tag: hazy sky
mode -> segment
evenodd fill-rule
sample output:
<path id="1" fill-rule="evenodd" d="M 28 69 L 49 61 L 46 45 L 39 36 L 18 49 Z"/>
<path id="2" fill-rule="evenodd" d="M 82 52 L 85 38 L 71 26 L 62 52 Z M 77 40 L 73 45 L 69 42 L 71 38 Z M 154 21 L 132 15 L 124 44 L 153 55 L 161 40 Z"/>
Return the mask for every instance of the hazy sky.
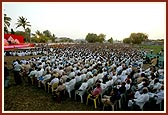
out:
<path id="1" fill-rule="evenodd" d="M 104 2 L 82 3 L 80 2 L 76 3 L 72 2 L 64 3 L 58 2 L 48 3 L 36 2 L 38 3 L 31 2 L 33 3 L 24 3 L 26 2 L 20 3 L 16 2 L 11 3 L 3 2 L 3 12 L 7 14 L 7 16 L 11 17 L 12 19 L 10 28 L 13 28 L 14 30 L 22 30 L 22 27 L 16 29 L 16 25 L 18 17 L 21 16 L 25 17 L 30 22 L 31 26 L 32 33 L 38 30 L 40 31 L 49 30 L 53 34 L 54 34 L 58 37 L 68 37 L 74 39 L 84 39 L 88 33 L 94 33 L 98 34 L 102 33 L 106 35 L 106 41 L 111 37 L 115 40 L 121 40 L 124 38 L 129 37 L 130 33 L 135 32 L 143 32 L 148 34 L 150 39 L 166 39 L 166 2 L 148 2 L 150 3 L 145 2 L 137 3 L 139 2 L 132 3 L 120 2 L 122 3 L 112 2 Z"/>

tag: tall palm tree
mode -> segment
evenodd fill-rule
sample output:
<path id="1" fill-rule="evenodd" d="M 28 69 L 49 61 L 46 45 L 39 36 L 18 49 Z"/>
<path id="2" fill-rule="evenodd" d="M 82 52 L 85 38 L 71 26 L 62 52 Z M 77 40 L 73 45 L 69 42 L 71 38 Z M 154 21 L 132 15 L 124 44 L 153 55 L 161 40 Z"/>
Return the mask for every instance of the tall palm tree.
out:
<path id="1" fill-rule="evenodd" d="M 4 14 L 4 32 L 8 33 L 8 28 L 10 25 L 11 18 L 6 16 L 8 15 L 6 14 Z"/>
<path id="2" fill-rule="evenodd" d="M 29 42 L 31 42 L 31 30 L 28 26 L 26 29 L 26 33 L 28 34 Z"/>
<path id="3" fill-rule="evenodd" d="M 34 33 L 36 33 L 36 35 L 40 36 L 44 35 L 38 30 Z"/>
<path id="4" fill-rule="evenodd" d="M 31 27 L 30 22 L 27 21 L 27 18 L 25 18 L 22 16 L 20 16 L 19 19 L 18 18 L 16 25 L 17 23 L 17 27 L 16 28 L 20 27 L 24 27 L 23 28 L 25 32 L 25 36 L 26 34 L 26 27 L 30 27 L 30 25 Z"/>

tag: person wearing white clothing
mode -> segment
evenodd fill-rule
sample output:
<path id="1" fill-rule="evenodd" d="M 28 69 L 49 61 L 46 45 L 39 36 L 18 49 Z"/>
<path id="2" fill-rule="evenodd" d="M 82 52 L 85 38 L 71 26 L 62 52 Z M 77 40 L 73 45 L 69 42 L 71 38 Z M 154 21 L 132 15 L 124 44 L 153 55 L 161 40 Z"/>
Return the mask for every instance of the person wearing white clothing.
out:
<path id="1" fill-rule="evenodd" d="M 130 100 L 128 102 L 128 107 L 132 107 L 134 103 L 135 104 L 137 105 L 141 108 L 139 109 L 142 109 L 144 105 L 148 100 L 149 102 L 149 96 L 147 87 L 144 87 L 143 90 L 143 94 L 139 95 L 136 99 Z"/>
<path id="2" fill-rule="evenodd" d="M 43 75 L 44 69 L 38 68 L 38 70 L 35 75 L 35 76 L 37 80 Z"/>
<path id="3" fill-rule="evenodd" d="M 75 73 L 72 68 L 71 71 L 69 75 L 68 74 L 68 78 L 73 79 L 71 78 L 75 77 Z"/>
<path id="4" fill-rule="evenodd" d="M 127 80 L 125 86 L 127 91 L 130 89 L 131 85 L 130 84 L 130 80 Z"/>
<path id="5" fill-rule="evenodd" d="M 51 78 L 51 74 L 47 74 L 44 76 L 43 77 L 42 83 L 45 84 L 47 81 L 48 80 Z"/>
<path id="6" fill-rule="evenodd" d="M 82 79 L 79 73 L 77 74 L 79 75 L 75 76 L 76 82 L 80 82 Z"/>
<path id="7" fill-rule="evenodd" d="M 88 85 L 86 78 L 83 83 L 81 85 L 78 90 L 82 91 L 87 89 Z"/>
<path id="8" fill-rule="evenodd" d="M 29 73 L 28 77 L 30 77 L 30 78 L 34 76 L 35 76 L 35 75 L 37 72 L 37 68 L 33 67 L 33 70 Z"/>
<path id="9" fill-rule="evenodd" d="M 159 79 L 155 79 L 154 82 L 154 84 L 152 89 L 155 93 L 155 91 L 159 91 L 160 87 L 161 89 L 162 84 L 160 82 L 159 84 Z"/>
<path id="10" fill-rule="evenodd" d="M 93 85 L 94 83 L 94 78 L 92 78 L 91 75 L 87 82 L 89 87 Z"/>
<path id="11" fill-rule="evenodd" d="M 56 77 L 53 79 L 52 79 L 50 83 L 48 84 L 52 86 L 54 83 L 58 83 L 59 81 L 60 80 Z"/>
<path id="12" fill-rule="evenodd" d="M 109 77 L 109 81 L 106 82 L 107 87 L 110 86 L 112 86 L 114 82 L 113 81 L 112 77 Z"/>
<path id="13" fill-rule="evenodd" d="M 160 104 L 164 98 L 164 87 L 163 84 L 159 92 L 154 95 L 154 96 L 156 100 L 156 104 Z"/>

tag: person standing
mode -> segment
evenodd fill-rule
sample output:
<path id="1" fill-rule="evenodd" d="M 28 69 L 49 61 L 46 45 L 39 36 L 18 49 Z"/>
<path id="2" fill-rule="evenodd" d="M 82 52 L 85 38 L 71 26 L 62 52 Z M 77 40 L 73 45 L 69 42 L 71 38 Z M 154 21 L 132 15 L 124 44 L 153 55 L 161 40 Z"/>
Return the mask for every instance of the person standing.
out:
<path id="1" fill-rule="evenodd" d="M 9 81 L 10 77 L 9 74 L 9 70 L 7 66 L 7 62 L 4 62 L 4 87 L 7 88 L 9 87 Z"/>
<path id="2" fill-rule="evenodd" d="M 22 83 L 20 72 L 22 71 L 22 67 L 20 63 L 20 61 L 14 65 L 14 77 L 16 85 L 18 85 Z"/>

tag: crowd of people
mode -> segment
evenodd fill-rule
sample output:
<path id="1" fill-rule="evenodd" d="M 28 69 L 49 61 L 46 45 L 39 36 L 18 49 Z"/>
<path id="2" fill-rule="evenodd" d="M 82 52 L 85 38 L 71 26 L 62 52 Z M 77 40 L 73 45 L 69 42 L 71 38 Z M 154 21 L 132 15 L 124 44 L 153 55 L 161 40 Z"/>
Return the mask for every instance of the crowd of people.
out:
<path id="1" fill-rule="evenodd" d="M 54 84 L 58 85 L 52 89 L 52 94 L 57 96 L 58 92 L 67 91 L 71 99 L 71 92 L 74 90 L 80 92 L 84 91 L 84 94 L 89 95 L 94 98 L 99 95 L 102 104 L 113 104 L 117 102 L 121 99 L 125 98 L 125 101 L 121 104 L 126 104 L 127 109 L 132 108 L 137 105 L 141 109 L 143 109 L 144 105 L 151 100 L 156 101 L 156 105 L 160 104 L 164 99 L 164 68 L 151 64 L 148 68 L 144 68 L 145 56 L 146 52 L 139 49 L 119 44 L 115 45 L 102 45 L 100 44 L 96 45 L 90 44 L 84 45 L 78 44 L 66 45 L 62 47 L 57 47 L 37 48 L 29 50 L 23 51 L 11 51 L 7 53 L 14 56 L 38 55 L 42 55 L 38 57 L 33 57 L 30 59 L 25 59 L 17 60 L 19 59 L 13 61 L 13 70 L 15 82 L 18 85 L 22 83 L 22 80 L 25 80 L 40 87 L 44 87 L 45 91 L 48 92 L 50 87 L 52 88 Z M 10 73 L 6 72 L 5 77 Z M 6 68 L 5 71 L 9 71 Z"/>

